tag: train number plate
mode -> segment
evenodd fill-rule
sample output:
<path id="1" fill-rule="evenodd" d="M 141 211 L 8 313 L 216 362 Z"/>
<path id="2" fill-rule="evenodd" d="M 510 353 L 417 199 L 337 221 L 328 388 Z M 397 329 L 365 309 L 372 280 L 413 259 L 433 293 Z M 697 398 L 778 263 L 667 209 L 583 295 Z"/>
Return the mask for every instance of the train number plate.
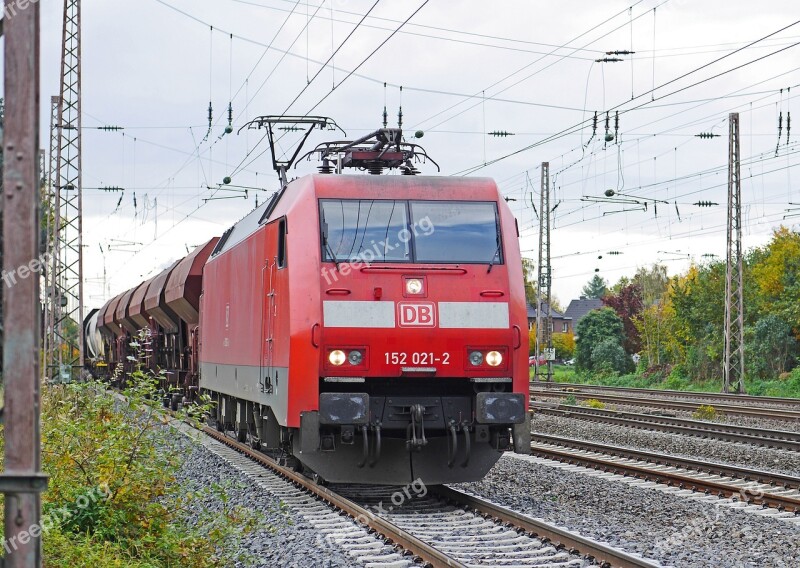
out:
<path id="1" fill-rule="evenodd" d="M 385 363 L 388 365 L 433 365 L 435 364 L 450 365 L 450 353 L 420 352 L 385 352 Z"/>

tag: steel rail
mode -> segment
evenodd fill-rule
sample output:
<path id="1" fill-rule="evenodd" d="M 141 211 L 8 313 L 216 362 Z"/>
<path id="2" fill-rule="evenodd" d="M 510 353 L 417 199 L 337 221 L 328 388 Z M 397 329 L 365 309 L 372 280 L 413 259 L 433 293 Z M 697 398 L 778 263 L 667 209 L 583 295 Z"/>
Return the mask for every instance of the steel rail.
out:
<path id="1" fill-rule="evenodd" d="M 744 443 L 771 448 L 800 452 L 800 433 L 790 431 L 763 429 L 751 427 L 707 422 L 674 417 L 606 410 L 564 405 L 552 406 L 533 402 L 530 407 L 533 413 L 551 415 L 636 428 L 704 438 L 710 438 L 733 442 Z"/>
<path id="2" fill-rule="evenodd" d="M 628 397 L 620 395 L 597 393 L 586 393 L 545 390 L 530 388 L 530 394 L 539 396 L 565 398 L 571 396 L 578 400 L 596 399 L 601 401 L 625 405 L 640 406 L 669 409 L 681 411 L 697 411 L 699 404 L 695 402 L 681 401 L 636 397 Z M 729 415 L 755 417 L 775 420 L 800 421 L 800 410 L 794 410 L 778 408 L 749 408 L 739 405 L 718 405 L 713 406 L 720 413 Z"/>
<path id="3" fill-rule="evenodd" d="M 534 433 L 533 436 L 538 440 L 557 445 L 607 454 L 628 459 L 633 459 L 645 462 L 691 470 L 750 481 L 779 486 L 788 489 L 800 490 L 800 477 L 750 468 L 670 455 L 656 452 L 607 445 L 599 443 L 556 436 Z"/>
<path id="4" fill-rule="evenodd" d="M 281 465 L 275 460 L 251 448 L 245 444 L 236 441 L 206 425 L 201 431 L 218 441 L 242 453 L 254 461 L 266 467 L 335 508 L 360 523 L 364 524 L 382 536 L 388 541 L 420 559 L 425 565 L 434 568 L 465 568 L 465 565 L 429 545 L 384 519 L 375 515 L 370 511 L 324 487 L 317 484 L 301 474 Z"/>
<path id="5" fill-rule="evenodd" d="M 736 479 L 729 482 L 704 479 L 687 473 L 670 472 L 653 468 L 652 464 L 640 461 L 636 463 L 622 463 L 619 459 L 634 460 L 638 458 L 612 455 L 599 456 L 583 454 L 576 454 L 576 451 L 598 452 L 603 451 L 594 449 L 597 445 L 576 440 L 569 440 L 569 444 L 561 445 L 557 448 L 555 443 L 544 442 L 531 444 L 532 453 L 546 458 L 627 476 L 631 476 L 649 481 L 653 481 L 694 491 L 700 491 L 722 497 L 737 497 L 743 501 L 789 511 L 800 514 L 800 497 L 785 496 L 774 493 L 761 492 L 758 488 L 750 488 L 736 485 Z"/>
<path id="6" fill-rule="evenodd" d="M 266 467 L 357 521 L 363 523 L 383 537 L 387 542 L 404 550 L 426 566 L 433 568 L 453 567 L 458 568 L 465 565 L 424 542 L 361 506 L 325 487 L 318 485 L 303 475 L 281 465 L 275 460 L 241 443 L 210 427 L 206 426 L 199 429 L 205 434 L 245 455 L 254 461 Z M 543 521 L 523 515 L 476 497 L 467 495 L 445 486 L 438 486 L 431 489 L 432 493 L 466 507 L 485 517 L 491 517 L 497 522 L 510 524 L 518 530 L 550 543 L 557 549 L 567 549 L 569 553 L 579 554 L 598 563 L 605 568 L 656 568 L 659 564 L 549 524 Z"/>
<path id="7" fill-rule="evenodd" d="M 759 396 L 754 395 L 727 393 L 715 393 L 695 391 L 683 391 L 663 389 L 655 389 L 584 384 L 576 383 L 548 383 L 540 381 L 531 381 L 531 386 L 538 388 L 586 390 L 591 390 L 603 392 L 615 392 L 629 394 L 640 394 L 660 396 L 666 396 L 694 400 L 716 400 L 734 402 L 783 405 L 790 406 L 800 406 L 800 398 Z"/>
<path id="8" fill-rule="evenodd" d="M 506 523 L 524 531 L 534 537 L 549 541 L 558 549 L 566 549 L 570 552 L 581 554 L 605 567 L 632 568 L 653 568 L 661 565 L 566 530 L 511 510 L 473 495 L 467 494 L 445 486 L 438 486 L 431 491 L 457 505 L 467 507 L 487 518 Z"/>

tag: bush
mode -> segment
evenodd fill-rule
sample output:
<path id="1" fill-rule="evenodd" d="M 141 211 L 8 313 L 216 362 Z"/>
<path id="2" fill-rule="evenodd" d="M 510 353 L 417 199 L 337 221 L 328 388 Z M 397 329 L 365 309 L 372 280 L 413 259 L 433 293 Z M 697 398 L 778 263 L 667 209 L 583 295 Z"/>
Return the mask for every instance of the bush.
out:
<path id="1" fill-rule="evenodd" d="M 603 340 L 595 345 L 591 352 L 591 365 L 594 371 L 607 374 L 610 373 L 622 374 L 629 370 L 632 366 L 632 362 L 625 352 L 621 345 L 615 339 L 609 338 Z"/>
<path id="2" fill-rule="evenodd" d="M 133 372 L 127 377 L 124 403 L 107 392 L 105 385 L 93 382 L 43 386 L 41 393 L 42 437 L 42 468 L 50 477 L 48 490 L 42 494 L 43 526 L 48 528 L 43 537 L 45 564 L 48 568 L 72 568 L 76 566 L 105 566 L 208 568 L 221 565 L 232 565 L 241 559 L 238 553 L 242 539 L 260 525 L 266 528 L 255 511 L 226 502 L 224 487 L 213 487 L 191 491 L 175 478 L 183 458 L 174 451 L 177 432 L 165 424 L 165 418 L 159 411 L 158 376 L 146 371 L 137 363 Z M 212 498 L 223 506 L 214 512 L 205 505 Z M 194 411 L 203 412 L 202 404 Z"/>
<path id="3" fill-rule="evenodd" d="M 597 399 L 586 399 L 582 404 L 587 407 L 597 409 L 605 409 L 606 405 L 605 403 Z"/>
<path id="4" fill-rule="evenodd" d="M 563 403 L 564 405 L 575 406 L 577 405 L 577 401 L 575 396 L 574 394 L 570 394 L 564 399 Z"/>
<path id="5" fill-rule="evenodd" d="M 718 415 L 717 410 L 713 406 L 709 405 L 700 405 L 697 409 L 693 414 L 693 418 L 699 420 L 712 421 L 717 419 Z"/>

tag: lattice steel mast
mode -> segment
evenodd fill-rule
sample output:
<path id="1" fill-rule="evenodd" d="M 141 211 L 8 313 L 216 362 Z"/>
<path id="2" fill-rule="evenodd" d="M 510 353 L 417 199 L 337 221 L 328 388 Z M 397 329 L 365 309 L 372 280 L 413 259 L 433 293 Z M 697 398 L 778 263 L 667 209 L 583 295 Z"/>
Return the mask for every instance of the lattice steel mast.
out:
<path id="1" fill-rule="evenodd" d="M 542 162 L 540 206 L 539 245 L 537 291 L 537 310 L 536 314 L 537 336 L 535 376 L 538 380 L 543 373 L 547 381 L 552 380 L 552 318 L 550 305 L 551 301 L 551 280 L 550 235 L 551 228 L 550 223 L 551 210 L 550 205 L 549 162 Z M 541 354 L 546 354 L 547 363 L 544 372 L 540 369 Z"/>
<path id="2" fill-rule="evenodd" d="M 723 366 L 723 392 L 744 393 L 744 342 L 743 331 L 744 327 L 742 235 L 741 212 L 740 147 L 739 122 L 739 113 L 730 113 L 729 118 L 729 149 L 727 243 L 725 304 L 725 345 Z"/>
<path id="3" fill-rule="evenodd" d="M 49 378 L 55 375 L 59 364 L 58 356 L 59 350 L 54 349 L 55 341 L 55 311 L 59 309 L 57 300 L 58 296 L 57 275 L 63 273 L 59 263 L 56 227 L 60 226 L 60 210 L 59 193 L 56 189 L 58 183 L 56 179 L 58 152 L 58 145 L 59 131 L 57 127 L 59 118 L 60 97 L 54 95 L 51 99 L 49 162 L 46 172 L 46 206 L 43 211 L 45 218 L 45 245 L 47 266 L 45 272 L 43 297 L 44 321 L 43 348 L 45 359 L 42 372 L 44 378 Z"/>
<path id="4" fill-rule="evenodd" d="M 82 365 L 84 350 L 82 329 L 84 308 L 83 303 L 82 224 L 81 133 L 81 79 L 80 0 L 64 0 L 61 87 L 56 128 L 58 140 L 55 177 L 58 209 L 56 227 L 56 270 L 52 300 L 54 304 L 53 348 L 56 352 L 54 362 L 60 372 L 69 366 L 71 375 Z"/>

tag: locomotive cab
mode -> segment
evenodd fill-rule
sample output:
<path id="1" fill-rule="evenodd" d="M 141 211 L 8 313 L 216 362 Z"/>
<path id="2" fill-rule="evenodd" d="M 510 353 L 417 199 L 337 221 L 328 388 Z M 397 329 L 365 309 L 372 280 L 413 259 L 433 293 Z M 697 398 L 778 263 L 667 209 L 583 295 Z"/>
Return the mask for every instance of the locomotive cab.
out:
<path id="1" fill-rule="evenodd" d="M 465 180 L 443 184 L 440 178 L 368 178 L 368 188 L 358 189 L 364 177 L 314 176 L 318 198 L 321 318 L 319 332 L 319 409 L 302 415 L 300 431 L 302 461 L 330 481 L 353 480 L 381 483 L 406 483 L 418 477 L 429 484 L 481 479 L 513 441 L 516 451 L 529 452 L 529 424 L 527 410 L 527 360 L 526 334 L 516 306 L 523 294 L 521 273 L 518 285 L 509 278 L 509 264 L 519 257 L 514 220 L 491 180 Z"/>

